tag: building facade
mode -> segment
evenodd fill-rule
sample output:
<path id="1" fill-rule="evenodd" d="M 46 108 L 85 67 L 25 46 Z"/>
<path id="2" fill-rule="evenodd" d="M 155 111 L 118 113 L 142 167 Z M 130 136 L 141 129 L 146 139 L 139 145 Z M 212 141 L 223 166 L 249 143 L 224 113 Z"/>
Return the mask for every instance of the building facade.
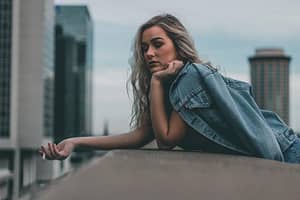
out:
<path id="1" fill-rule="evenodd" d="M 93 23 L 87 6 L 56 6 L 56 33 L 55 39 L 56 43 L 55 58 L 55 74 L 56 78 L 55 83 L 55 123 L 54 127 L 56 133 L 55 138 L 58 141 L 65 138 L 73 136 L 81 136 L 92 135 L 92 88 L 93 38 Z"/>
<path id="2" fill-rule="evenodd" d="M 77 57 L 78 53 L 77 42 L 74 37 L 70 36 L 64 35 L 60 26 L 56 26 L 55 42 L 56 46 L 55 57 L 55 65 L 56 67 L 55 72 L 56 76 L 55 83 L 55 124 L 55 140 L 58 142 L 64 139 L 69 137 L 76 136 L 75 132 L 78 132 L 78 128 L 79 124 L 78 119 L 79 119 L 78 114 L 79 108 L 77 107 L 78 101 L 78 89 L 77 84 L 78 76 L 77 78 L 78 72 Z"/>
<path id="3" fill-rule="evenodd" d="M 291 57 L 286 55 L 282 49 L 276 48 L 265 48 L 263 49 L 257 49 L 255 55 L 250 57 L 249 58 L 251 77 L 251 81 L 253 88 L 255 99 L 257 103 L 261 108 L 270 110 L 274 111 L 289 125 L 289 68 Z"/>
<path id="4" fill-rule="evenodd" d="M 42 162 L 36 150 L 46 141 L 52 141 L 53 133 L 54 93 L 54 0 L 1 0 L 0 3 L 0 166 L 1 170 L 7 170 L 12 174 L 7 195 L 9 199 L 30 199 L 30 191 L 38 181 L 42 179 L 46 176 L 50 179 L 55 176 L 59 176 L 60 171 L 54 171 L 54 165 L 59 166 L 59 162 L 48 163 Z"/>

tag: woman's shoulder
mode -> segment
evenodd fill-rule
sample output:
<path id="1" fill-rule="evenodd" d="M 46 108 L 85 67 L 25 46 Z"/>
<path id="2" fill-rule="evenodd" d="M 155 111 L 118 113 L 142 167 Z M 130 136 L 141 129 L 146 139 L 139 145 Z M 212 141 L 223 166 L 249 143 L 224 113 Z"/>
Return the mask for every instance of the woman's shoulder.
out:
<path id="1" fill-rule="evenodd" d="M 169 98 L 171 103 L 175 109 L 176 110 L 177 110 L 194 96 L 201 93 L 201 97 L 203 97 L 203 99 L 206 94 L 205 91 L 205 87 L 202 76 L 201 74 L 206 75 L 207 75 L 212 72 L 207 68 L 209 67 L 202 64 L 194 63 L 187 63 L 184 67 L 180 72 L 173 83 L 171 85 L 169 92 Z M 209 97 L 205 97 L 206 100 Z"/>
<path id="2" fill-rule="evenodd" d="M 199 80 L 204 77 L 216 72 L 216 69 L 212 67 L 207 64 L 203 63 L 199 63 L 187 62 L 182 69 L 177 75 L 173 82 L 173 85 L 185 86 L 187 84 L 191 86 L 196 85 L 194 84 L 199 83 Z"/>
<path id="3" fill-rule="evenodd" d="M 178 96 L 182 98 L 187 96 L 196 91 L 203 89 L 203 82 L 201 78 L 201 74 L 207 74 L 210 72 L 206 72 L 206 69 L 204 69 L 208 67 L 202 64 L 194 63 L 188 62 L 190 63 L 186 63 L 182 70 L 180 71 L 175 79 L 172 83 L 169 92 L 170 97 L 174 96 Z"/>

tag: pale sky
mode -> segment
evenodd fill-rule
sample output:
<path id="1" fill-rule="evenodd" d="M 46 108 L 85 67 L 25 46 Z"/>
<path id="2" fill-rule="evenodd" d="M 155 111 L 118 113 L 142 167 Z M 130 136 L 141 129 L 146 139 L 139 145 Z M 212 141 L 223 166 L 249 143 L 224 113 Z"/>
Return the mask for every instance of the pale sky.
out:
<path id="1" fill-rule="evenodd" d="M 153 0 L 149 1 L 137 0 L 55 0 L 56 4 L 88 4 L 95 25 L 94 37 L 94 131 L 101 134 L 104 120 L 109 120 L 109 130 L 113 133 L 121 133 L 129 130 L 128 125 L 130 113 L 130 104 L 126 92 L 126 83 L 129 68 L 128 61 L 130 54 L 130 49 L 134 35 L 139 25 L 154 15 L 165 13 L 175 14 L 187 27 L 194 39 L 198 51 L 201 57 L 219 66 L 221 73 L 231 77 L 249 81 L 249 70 L 248 57 L 254 54 L 256 48 L 267 47 L 278 47 L 283 48 L 286 54 L 292 57 L 291 68 L 290 108 L 291 128 L 300 131 L 300 79 L 300 17 L 299 12 L 300 0 L 253 0 L 249 1 L 231 0 L 223 1 L 211 0 L 207 1 L 201 0 L 167 0 L 163 1 Z"/>

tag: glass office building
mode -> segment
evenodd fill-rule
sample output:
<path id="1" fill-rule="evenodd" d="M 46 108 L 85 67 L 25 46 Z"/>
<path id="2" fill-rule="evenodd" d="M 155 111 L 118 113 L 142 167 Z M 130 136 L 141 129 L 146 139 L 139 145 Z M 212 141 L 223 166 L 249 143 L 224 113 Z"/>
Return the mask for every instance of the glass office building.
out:
<path id="1" fill-rule="evenodd" d="M 10 133 L 10 88 L 11 66 L 11 54 L 12 32 L 12 0 L 1 0 L 0 3 L 0 137 L 9 137 Z"/>
<path id="2" fill-rule="evenodd" d="M 59 140 L 66 137 L 73 136 L 92 135 L 92 81 L 93 46 L 93 23 L 87 6 L 56 6 L 56 33 L 55 74 L 56 78 L 55 85 L 55 133 L 59 133 L 55 137 Z"/>

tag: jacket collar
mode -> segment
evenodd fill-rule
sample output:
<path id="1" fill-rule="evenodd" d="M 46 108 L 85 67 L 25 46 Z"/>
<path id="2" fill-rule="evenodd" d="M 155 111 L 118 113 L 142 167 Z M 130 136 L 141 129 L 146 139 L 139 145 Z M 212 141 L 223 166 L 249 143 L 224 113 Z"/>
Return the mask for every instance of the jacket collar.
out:
<path id="1" fill-rule="evenodd" d="M 187 61 L 178 73 L 173 82 L 172 85 L 176 82 L 177 82 L 178 79 L 182 76 L 187 73 L 188 66 L 192 63 L 189 61 Z"/>

